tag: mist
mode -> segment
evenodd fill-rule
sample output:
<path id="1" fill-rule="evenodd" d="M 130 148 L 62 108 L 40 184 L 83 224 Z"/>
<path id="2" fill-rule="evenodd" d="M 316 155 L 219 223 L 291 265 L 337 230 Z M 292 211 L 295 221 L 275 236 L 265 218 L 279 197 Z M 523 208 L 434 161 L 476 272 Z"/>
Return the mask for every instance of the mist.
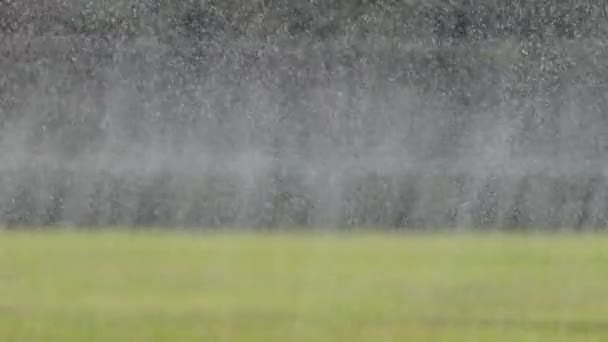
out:
<path id="1" fill-rule="evenodd" d="M 0 13 L 0 222 L 9 227 L 67 225 L 88 227 L 121 226 L 280 228 L 333 227 L 539 229 L 596 229 L 605 227 L 608 219 L 608 103 L 606 38 L 608 19 L 603 3 L 589 1 L 577 5 L 517 4 L 503 5 L 479 1 L 392 2 L 248 1 L 185 1 L 174 4 L 131 0 L 43 1 L 2 1 Z"/>

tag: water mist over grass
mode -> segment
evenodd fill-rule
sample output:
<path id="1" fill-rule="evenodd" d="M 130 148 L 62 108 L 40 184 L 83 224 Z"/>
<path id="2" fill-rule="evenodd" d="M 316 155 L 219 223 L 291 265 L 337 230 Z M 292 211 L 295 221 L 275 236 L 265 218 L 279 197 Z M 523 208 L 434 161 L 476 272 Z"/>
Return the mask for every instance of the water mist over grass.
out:
<path id="1" fill-rule="evenodd" d="M 326 4 L 255 1 L 236 10 L 236 2 L 187 2 L 175 5 L 120 0 L 96 3 L 3 3 L 0 69 L 0 222 L 11 225 L 69 224 L 88 225 L 293 227 L 366 225 L 398 227 L 604 227 L 608 218 L 606 66 L 605 31 L 607 22 L 602 6 L 591 4 L 572 10 L 556 6 L 549 22 L 533 4 L 526 7 L 472 4 L 421 3 Z"/>

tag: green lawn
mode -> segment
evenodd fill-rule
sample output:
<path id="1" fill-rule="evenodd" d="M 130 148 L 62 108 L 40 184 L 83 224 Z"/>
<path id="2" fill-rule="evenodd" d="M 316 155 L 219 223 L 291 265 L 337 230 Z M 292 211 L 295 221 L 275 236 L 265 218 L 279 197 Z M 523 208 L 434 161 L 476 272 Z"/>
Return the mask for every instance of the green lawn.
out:
<path id="1" fill-rule="evenodd" d="M 423 236 L 375 235 L 250 235 L 244 234 L 222 235 L 151 233 L 0 233 L 0 341 L 393 341 L 608 341 L 608 236 L 574 236 L 436 235 Z"/>

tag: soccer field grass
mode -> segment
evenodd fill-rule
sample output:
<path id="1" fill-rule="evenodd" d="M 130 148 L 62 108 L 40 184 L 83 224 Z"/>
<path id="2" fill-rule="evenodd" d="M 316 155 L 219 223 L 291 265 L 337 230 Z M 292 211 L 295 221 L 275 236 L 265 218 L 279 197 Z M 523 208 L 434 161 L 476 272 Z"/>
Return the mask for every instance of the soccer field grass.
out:
<path id="1" fill-rule="evenodd" d="M 599 341 L 608 339 L 608 237 L 597 235 L 542 236 L 464 235 L 294 235 L 129 233 L 111 232 L 86 234 L 69 232 L 31 233 L 0 233 L 0 341 L 378 341 Z"/>

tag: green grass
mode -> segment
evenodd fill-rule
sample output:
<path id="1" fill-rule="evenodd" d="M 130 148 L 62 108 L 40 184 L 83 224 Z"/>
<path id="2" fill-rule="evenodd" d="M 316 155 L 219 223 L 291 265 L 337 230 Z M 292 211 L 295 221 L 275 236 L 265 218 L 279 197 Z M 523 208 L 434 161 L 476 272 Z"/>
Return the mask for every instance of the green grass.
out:
<path id="1" fill-rule="evenodd" d="M 111 232 L 86 234 L 69 232 L 31 233 L 0 233 L 0 341 L 393 341 L 608 341 L 608 236 L 573 236 L 438 235 L 420 236 L 381 235 L 209 235 L 156 233 L 138 234 Z"/>

